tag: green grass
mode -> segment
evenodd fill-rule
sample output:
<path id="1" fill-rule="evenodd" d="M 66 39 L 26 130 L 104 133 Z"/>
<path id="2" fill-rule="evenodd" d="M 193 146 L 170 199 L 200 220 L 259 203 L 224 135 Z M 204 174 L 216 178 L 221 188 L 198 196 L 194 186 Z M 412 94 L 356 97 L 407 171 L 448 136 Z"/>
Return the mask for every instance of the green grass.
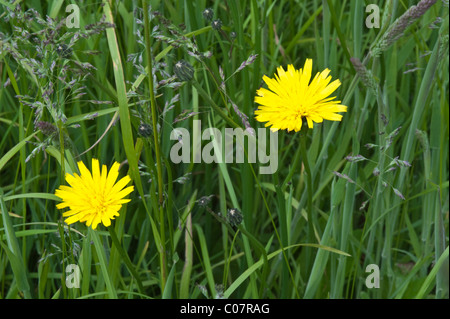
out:
<path id="1" fill-rule="evenodd" d="M 22 8 L 12 16 L 10 2 L 0 1 L 0 299 L 37 298 L 143 298 L 334 298 L 364 299 L 449 298 L 448 260 L 449 112 L 448 4 L 439 0 L 408 27 L 400 38 L 377 54 L 372 54 L 395 21 L 417 1 L 378 1 L 382 27 L 370 29 L 365 26 L 367 1 L 230 0 L 226 1 L 102 1 L 84 1 L 80 8 L 80 29 L 70 29 L 56 23 L 66 16 L 64 1 L 16 1 Z M 264 127 L 254 119 L 256 90 L 263 84 L 262 75 L 272 76 L 278 66 L 302 67 L 307 57 L 313 59 L 313 73 L 327 69 L 343 83 L 334 95 L 349 107 L 341 122 L 324 122 L 305 134 L 282 131 L 278 136 L 278 171 L 272 175 L 259 174 L 260 163 L 172 163 L 169 152 L 176 142 L 169 137 L 173 128 L 187 128 L 192 141 L 198 141 L 203 131 L 233 127 Z M 64 182 L 64 174 L 75 172 L 77 160 L 89 164 L 94 157 L 110 167 L 114 161 L 122 163 L 121 175 L 129 174 L 136 189 L 109 229 L 101 225 L 94 231 L 80 223 L 65 225 L 53 191 Z M 195 69 L 192 81 L 180 82 L 175 75 L 176 63 L 183 58 Z M 80 288 L 66 287 L 67 265 L 78 264 L 81 272 Z M 380 267 L 380 288 L 368 288 L 366 267 L 372 263 Z M 203 16 L 203 9 L 212 7 L 215 18 L 222 21 L 221 30 L 215 30 Z M 230 209 L 242 211 L 242 224 L 232 224 Z M 363 62 L 366 72 L 365 76 L 353 66 L 353 57 Z M 40 30 L 57 30 L 53 41 L 71 47 L 67 50 L 52 42 L 51 33 Z M 49 122 L 54 129 L 49 133 L 38 121 Z M 143 3 L 150 4 L 152 12 L 143 15 Z M 30 17 L 22 13 L 33 8 L 44 20 L 31 13 Z M 192 123 L 201 119 L 200 131 Z M 46 14 L 57 22 L 45 21 Z M 237 72 L 244 61 L 249 62 Z"/>

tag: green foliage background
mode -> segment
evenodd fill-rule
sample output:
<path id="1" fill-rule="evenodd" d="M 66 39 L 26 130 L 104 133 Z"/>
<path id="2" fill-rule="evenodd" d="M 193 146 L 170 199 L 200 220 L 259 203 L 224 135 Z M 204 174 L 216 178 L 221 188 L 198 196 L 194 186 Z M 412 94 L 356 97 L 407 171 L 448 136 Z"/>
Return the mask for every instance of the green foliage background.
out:
<path id="1" fill-rule="evenodd" d="M 365 27 L 367 1 L 228 0 L 224 1 L 148 1 L 151 6 L 148 25 L 140 1 L 84 1 L 80 7 L 80 28 L 68 28 L 60 21 L 71 13 L 64 8 L 75 1 L 0 1 L 0 298 L 448 298 L 448 123 L 449 107 L 448 82 L 448 1 L 439 1 L 413 19 L 398 39 L 386 38 L 395 23 L 416 1 L 377 1 L 381 14 L 380 28 Z M 341 122 L 324 122 L 307 133 L 307 155 L 311 170 L 312 192 L 307 190 L 307 171 L 301 161 L 300 134 L 279 132 L 278 169 L 274 175 L 259 175 L 259 163 L 227 164 L 172 164 L 169 154 L 174 141 L 169 138 L 173 128 L 187 127 L 192 136 L 200 134 L 192 125 L 194 119 L 202 120 L 202 131 L 210 127 L 264 127 L 254 120 L 254 97 L 264 75 L 271 77 L 279 66 L 302 67 L 306 58 L 313 58 L 313 73 L 329 68 L 334 79 L 339 78 L 342 84 L 335 95 L 349 107 Z M 110 167 L 115 160 L 122 163 L 121 174 L 130 174 L 136 190 L 111 227 L 92 231 L 83 224 L 64 225 L 53 190 L 64 183 L 64 173 L 76 171 L 76 161 L 82 160 L 89 166 L 93 157 Z M 192 82 L 180 82 L 174 74 L 175 64 L 183 58 L 196 70 Z M 66 288 L 67 265 L 76 263 L 81 269 L 80 289 Z M 369 263 L 380 267 L 380 287 L 371 289 L 366 286 Z M 202 13 L 207 7 L 213 10 L 212 20 L 221 19 L 221 30 L 214 29 Z M 230 224 L 230 208 L 242 212 L 243 222 L 238 226 Z M 394 42 L 374 56 L 375 49 L 390 41 Z M 358 69 L 351 63 L 359 60 L 366 66 Z M 307 211 L 308 193 L 312 201 L 312 211 Z M 308 235 L 308 226 L 313 225 L 314 232 Z"/>

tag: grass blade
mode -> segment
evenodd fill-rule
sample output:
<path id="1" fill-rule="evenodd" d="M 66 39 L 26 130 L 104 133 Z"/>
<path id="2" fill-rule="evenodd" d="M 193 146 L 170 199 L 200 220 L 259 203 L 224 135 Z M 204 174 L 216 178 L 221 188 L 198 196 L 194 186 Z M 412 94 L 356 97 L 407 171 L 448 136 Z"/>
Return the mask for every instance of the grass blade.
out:
<path id="1" fill-rule="evenodd" d="M 3 190 L 4 189 L 0 188 L 0 210 L 5 213 L 1 213 L 7 245 L 0 241 L 0 245 L 5 251 L 11 264 L 11 266 L 15 276 L 19 290 L 23 293 L 25 298 L 27 299 L 31 298 L 30 288 L 27 277 L 26 268 L 23 261 L 19 243 L 15 234 L 10 216 L 9 216 L 7 208 L 3 199 Z"/>
<path id="2" fill-rule="evenodd" d="M 98 233 L 90 228 L 88 228 L 88 232 L 90 232 L 90 235 L 94 243 L 94 245 L 99 261 L 101 272 L 106 285 L 107 291 L 109 298 L 114 299 L 118 299 L 117 294 L 114 286 L 108 272 L 108 264 L 103 246 Z"/>

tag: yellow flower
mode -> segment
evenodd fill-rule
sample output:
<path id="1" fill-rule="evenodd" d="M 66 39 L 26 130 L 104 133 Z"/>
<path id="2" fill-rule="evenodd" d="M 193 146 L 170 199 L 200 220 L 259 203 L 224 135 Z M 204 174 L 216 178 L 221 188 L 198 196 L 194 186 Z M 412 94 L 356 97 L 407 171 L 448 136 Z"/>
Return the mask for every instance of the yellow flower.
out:
<path id="1" fill-rule="evenodd" d="M 122 199 L 134 190 L 134 186 L 130 186 L 123 189 L 131 180 L 128 175 L 124 177 L 115 183 L 119 174 L 119 163 L 115 162 L 112 166 L 108 175 L 106 164 L 102 166 L 102 170 L 100 173 L 99 161 L 96 159 L 92 159 L 92 174 L 86 167 L 82 161 L 78 162 L 78 167 L 81 174 L 66 174 L 65 178 L 71 187 L 62 185 L 55 191 L 55 195 L 62 199 L 62 203 L 56 205 L 57 209 L 70 208 L 70 210 L 63 213 L 66 224 L 71 224 L 78 221 L 83 222 L 95 229 L 100 222 L 106 227 L 112 225 L 110 220 L 118 216 L 118 212 L 123 204 L 129 202 L 131 199 Z"/>
<path id="2" fill-rule="evenodd" d="M 271 126 L 271 130 L 274 131 L 287 129 L 289 131 L 293 130 L 297 132 L 301 130 L 303 118 L 306 119 L 309 128 L 313 128 L 313 122 L 320 123 L 324 120 L 341 121 L 342 116 L 336 112 L 347 112 L 347 106 L 341 105 L 341 101 L 333 100 L 335 97 L 328 98 L 342 83 L 338 80 L 331 82 L 331 76 L 328 76 L 330 70 L 328 69 L 316 74 L 310 83 L 312 72 L 312 59 L 307 59 L 304 65 L 303 69 L 296 70 L 292 65 L 288 65 L 286 72 L 281 66 L 277 70 L 279 75 L 275 74 L 275 80 L 264 75 L 263 79 L 268 86 L 269 90 L 264 88 L 259 89 L 255 98 L 255 102 L 260 104 L 259 108 L 255 111 L 256 119 L 261 122 L 267 122 L 265 126 Z"/>

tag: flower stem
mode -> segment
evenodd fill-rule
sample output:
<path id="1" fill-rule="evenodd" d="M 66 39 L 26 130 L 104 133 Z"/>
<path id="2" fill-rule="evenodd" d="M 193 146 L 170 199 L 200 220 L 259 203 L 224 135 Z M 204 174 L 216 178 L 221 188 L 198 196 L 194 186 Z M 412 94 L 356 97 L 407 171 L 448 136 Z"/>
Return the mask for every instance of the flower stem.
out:
<path id="1" fill-rule="evenodd" d="M 137 283 L 138 287 L 140 293 L 144 293 L 144 290 L 140 279 L 128 255 L 123 248 L 118 239 L 117 235 L 113 226 L 109 226 L 108 229 L 113 243 L 126 265 L 131 274 L 135 279 Z"/>
<path id="2" fill-rule="evenodd" d="M 148 67 L 148 82 L 149 88 L 152 119 L 152 124 L 154 140 L 155 153 L 157 164 L 158 193 L 159 199 L 159 217 L 161 241 L 162 247 L 160 247 L 161 286 L 162 291 L 164 290 L 165 284 L 167 278 L 166 263 L 165 236 L 165 228 L 163 204 L 163 184 L 162 171 L 161 156 L 157 126 L 156 100 L 155 100 L 153 80 L 153 74 L 150 39 L 150 23 L 148 11 L 149 7 L 147 1 L 142 0 L 144 20 L 145 34 L 146 51 Z"/>
<path id="3" fill-rule="evenodd" d="M 308 229 L 307 233 L 308 243 L 315 243 L 314 237 L 314 233 L 312 207 L 312 194 L 313 196 L 311 171 L 307 154 L 306 143 L 308 127 L 304 124 L 300 134 L 300 144 L 303 164 L 305 169 L 306 176 L 307 190 L 307 211 L 308 225 Z M 309 253 L 306 255 L 308 256 L 307 261 L 309 264 Z"/>
<path id="4" fill-rule="evenodd" d="M 147 60 L 149 69 L 148 80 L 150 98 L 152 121 L 152 125 L 154 140 L 156 157 L 157 165 L 157 170 L 159 198 L 159 202 L 161 205 L 163 201 L 162 180 L 162 168 L 160 154 L 159 139 L 157 127 L 157 121 L 156 104 L 154 92 L 153 76 L 152 65 L 152 58 L 151 56 L 149 22 L 148 10 L 147 1 L 143 1 L 144 14 L 145 36 L 146 42 L 146 46 Z"/>

